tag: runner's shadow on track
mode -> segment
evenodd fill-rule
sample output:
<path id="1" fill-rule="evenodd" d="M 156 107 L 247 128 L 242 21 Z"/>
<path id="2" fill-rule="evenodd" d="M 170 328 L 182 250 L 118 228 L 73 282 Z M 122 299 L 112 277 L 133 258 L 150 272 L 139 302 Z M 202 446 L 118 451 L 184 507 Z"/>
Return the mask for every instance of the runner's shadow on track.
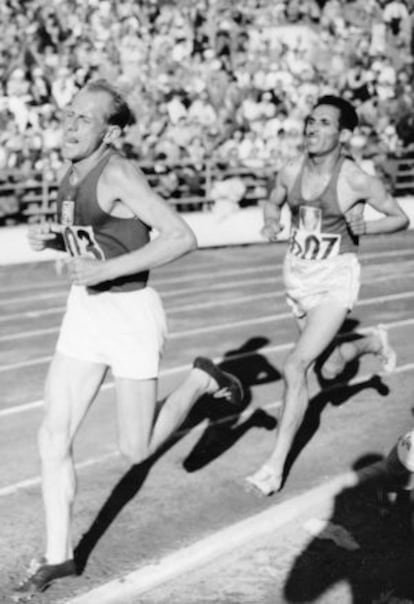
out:
<path id="1" fill-rule="evenodd" d="M 347 381 L 352 378 L 357 367 L 351 366 L 343 375 L 345 383 L 343 382 L 321 391 L 311 399 L 302 424 L 294 440 L 293 444 L 286 461 L 283 479 L 284 484 L 290 471 L 297 458 L 311 440 L 318 430 L 321 422 L 322 414 L 325 408 L 329 403 L 334 406 L 341 406 L 352 397 L 360 392 L 369 388 L 376 390 L 379 395 L 386 396 L 389 394 L 389 388 L 381 379 L 379 375 L 374 375 L 370 379 L 354 384 L 346 384 Z"/>
<path id="2" fill-rule="evenodd" d="M 410 505 L 407 497 L 403 492 L 392 506 L 385 508 L 378 503 L 377 490 L 378 482 L 372 481 L 352 488 L 345 489 L 336 497 L 333 512 L 328 525 L 316 526 L 318 533 L 313 529 L 311 533 L 315 536 L 295 560 L 285 582 L 283 602 L 290 603 L 319 602 L 321 598 L 329 592 L 333 601 L 337 601 L 334 587 L 340 585 L 340 594 L 344 595 L 343 583 L 349 586 L 349 594 L 342 601 L 351 604 L 384 604 L 394 602 L 414 602 L 414 577 L 412 570 L 414 563 L 414 553 L 412 532 L 410 524 Z M 382 458 L 372 455 L 361 458 L 353 467 L 357 470 Z"/>
<path id="3" fill-rule="evenodd" d="M 144 483 L 155 461 L 154 456 L 142 463 L 133 466 L 126 472 L 115 486 L 87 531 L 81 538 L 74 551 L 74 558 L 78 575 L 82 574 L 87 564 L 90 555 L 99 541 L 125 506 L 136 496 Z"/>
<path id="4" fill-rule="evenodd" d="M 224 361 L 219 367 L 234 374 L 243 382 L 245 396 L 240 406 L 236 409 L 228 402 L 210 397 L 204 397 L 197 402 L 188 418 L 177 432 L 151 457 L 142 463 L 133 466 L 125 473 L 114 487 L 89 528 L 81 538 L 75 549 L 74 556 L 78 574 L 82 574 L 90 556 L 97 544 L 122 510 L 139 492 L 154 464 L 189 431 L 207 418 L 211 422 L 198 443 L 184 463 L 187 471 L 195 471 L 210 462 L 229 448 L 248 430 L 254 427 L 273 429 L 277 421 L 261 409 L 257 409 L 249 418 L 239 424 L 240 416 L 251 400 L 250 386 L 280 379 L 280 374 L 257 350 L 269 342 L 266 338 L 253 338 L 244 344 L 240 349 L 226 353 Z M 241 358 L 231 358 L 239 354 Z"/>
<path id="5" fill-rule="evenodd" d="M 272 431 L 276 426 L 276 419 L 261 408 L 255 409 L 246 419 L 242 418 L 243 411 L 249 406 L 252 398 L 251 387 L 280 380 L 281 376 L 280 372 L 258 351 L 270 342 L 266 337 L 254 337 L 245 342 L 239 349 L 229 351 L 225 353 L 223 361 L 217 365 L 223 370 L 233 374 L 241 381 L 245 395 L 241 405 L 236 408 L 232 404 L 222 400 L 209 397 L 198 402 L 189 417 L 189 422 L 195 424 L 207 418 L 209 422 L 207 427 L 198 441 L 184 461 L 183 466 L 187 472 L 193 472 L 202 468 L 220 456 L 229 449 L 245 434 L 252 428 L 259 428 Z"/>

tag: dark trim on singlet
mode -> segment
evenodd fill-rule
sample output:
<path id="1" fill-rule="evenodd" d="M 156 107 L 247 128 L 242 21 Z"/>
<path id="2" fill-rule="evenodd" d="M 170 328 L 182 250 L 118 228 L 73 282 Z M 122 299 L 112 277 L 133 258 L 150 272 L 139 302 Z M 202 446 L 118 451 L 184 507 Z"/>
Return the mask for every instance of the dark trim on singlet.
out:
<path id="1" fill-rule="evenodd" d="M 128 218 L 121 218 L 112 216 L 101 209 L 97 199 L 97 187 L 99 179 L 110 159 L 116 155 L 120 155 L 116 150 L 110 149 L 105 154 L 76 185 L 71 184 L 70 179 L 72 171 L 72 166 L 68 169 L 61 182 L 57 197 L 57 207 L 58 221 L 62 224 L 62 206 L 64 201 L 69 200 L 74 201 L 74 227 L 84 226 L 92 229 L 95 248 L 90 237 L 86 250 L 92 250 L 91 254 L 97 257 L 112 258 L 140 249 L 149 242 L 149 227 L 136 217 Z M 123 292 L 138 290 L 146 286 L 150 271 L 143 271 L 135 274 L 120 277 L 88 288 L 88 293 L 96 293 L 104 291 Z M 93 251 L 99 251 L 99 255 Z"/>
<path id="2" fill-rule="evenodd" d="M 323 190 L 315 199 L 309 200 L 305 199 L 302 194 L 303 188 L 303 175 L 306 163 L 306 157 L 305 157 L 292 187 L 287 196 L 287 201 L 291 211 L 292 221 L 292 227 L 298 227 L 299 221 L 299 209 L 302 205 L 320 208 L 322 213 L 322 232 L 329 234 L 337 234 L 341 235 L 341 242 L 340 253 L 357 252 L 358 246 L 359 238 L 352 234 L 348 226 L 339 204 L 337 188 L 339 175 L 345 160 L 350 158 L 341 154 L 333 168 L 331 176 L 326 186 Z"/>

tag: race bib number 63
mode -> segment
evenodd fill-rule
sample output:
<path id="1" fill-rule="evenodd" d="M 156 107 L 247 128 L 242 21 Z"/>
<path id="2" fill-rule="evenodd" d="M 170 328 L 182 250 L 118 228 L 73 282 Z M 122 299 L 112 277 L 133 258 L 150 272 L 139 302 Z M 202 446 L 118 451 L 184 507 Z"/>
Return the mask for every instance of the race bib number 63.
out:
<path id="1" fill-rule="evenodd" d="M 99 260 L 104 260 L 105 256 L 103 251 L 96 240 L 92 227 L 88 226 L 72 226 L 63 227 L 62 235 L 65 243 L 66 251 L 73 257 L 80 256 L 93 258 Z"/>

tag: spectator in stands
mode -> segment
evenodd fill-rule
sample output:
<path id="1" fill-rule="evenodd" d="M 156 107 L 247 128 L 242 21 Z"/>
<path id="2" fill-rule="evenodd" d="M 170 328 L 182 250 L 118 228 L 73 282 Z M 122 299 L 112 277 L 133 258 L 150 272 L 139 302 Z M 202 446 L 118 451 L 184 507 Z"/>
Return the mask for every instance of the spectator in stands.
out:
<path id="1" fill-rule="evenodd" d="M 46 77 L 44 72 L 42 68 L 38 66 L 34 66 L 31 70 L 30 75 L 31 80 L 30 89 L 31 103 L 36 106 L 41 106 L 49 102 L 50 102 L 51 92 L 51 87 L 50 83 Z"/>
<path id="2" fill-rule="evenodd" d="M 179 185 L 179 180 L 175 170 L 170 168 L 164 163 L 155 163 L 154 169 L 157 176 L 157 191 L 164 199 L 177 198 L 180 196 Z"/>
<path id="3" fill-rule="evenodd" d="M 370 98 L 375 92 L 375 86 L 373 81 L 375 76 L 376 75 L 365 68 L 363 61 L 359 58 L 357 58 L 346 74 L 346 81 L 345 83 L 348 89 L 351 93 L 354 101 L 361 101 L 363 102 Z"/>
<path id="4" fill-rule="evenodd" d="M 188 119 L 193 120 L 205 127 L 208 128 L 217 122 L 217 114 L 209 99 L 207 91 L 202 91 L 199 95 L 191 104 L 188 110 Z"/>
<path id="5" fill-rule="evenodd" d="M 52 83 L 51 90 L 52 95 L 59 109 L 63 109 L 72 99 L 77 89 L 75 83 L 74 76 L 70 71 L 68 67 L 62 66 L 57 71 L 56 77 Z"/>
<path id="6" fill-rule="evenodd" d="M 196 135 L 190 140 L 185 149 L 185 154 L 184 159 L 189 161 L 194 166 L 198 169 L 201 170 L 203 166 L 206 159 L 206 148 L 203 142 L 202 136 Z"/>
<path id="7" fill-rule="evenodd" d="M 214 202 L 212 210 L 215 215 L 218 219 L 222 219 L 226 218 L 233 213 L 239 210 L 239 203 L 243 198 L 246 191 L 246 186 L 241 177 L 237 175 L 232 175 L 228 173 L 228 168 L 227 164 L 218 164 L 216 173 L 213 178 L 212 185 L 208 195 Z"/>
<path id="8" fill-rule="evenodd" d="M 7 168 L 8 160 L 8 154 L 6 148 L 6 147 L 0 139 L 0 170 L 4 172 Z"/>
<path id="9" fill-rule="evenodd" d="M 43 125 L 42 129 L 43 143 L 43 147 L 46 153 L 52 150 L 56 150 L 60 149 L 62 141 L 62 129 L 61 124 L 58 119 L 54 115 L 49 119 L 40 118 Z"/>
<path id="10" fill-rule="evenodd" d="M 414 144 L 414 115 L 411 111 L 402 116 L 398 121 L 396 127 L 396 131 L 402 143 L 403 147 L 412 147 Z"/>
<path id="11" fill-rule="evenodd" d="M 357 101 L 359 115 L 381 132 L 402 115 L 396 109 L 400 96 L 409 97 L 409 88 L 403 92 L 395 70 L 408 70 L 408 86 L 412 78 L 405 49 L 411 38 L 412 4 L 404 1 L 363 0 L 346 3 L 342 0 L 315 1 L 243 2 L 236 10 L 228 4 L 214 5 L 203 0 L 197 3 L 137 3 L 130 0 L 86 3 L 75 0 L 45 4 L 43 0 L 2 3 L 0 9 L 0 77 L 12 116 L 20 132 L 37 132 L 40 116 L 57 119 L 60 110 L 89 78 L 99 72 L 124 87 L 132 105 L 139 108 L 140 122 L 128 138 L 129 148 L 138 158 L 164 153 L 172 161 L 181 161 L 188 156 L 188 149 L 171 139 L 169 126 L 181 125 L 180 137 L 195 120 L 201 128 L 195 135 L 204 141 L 204 153 L 195 152 L 208 158 L 225 148 L 225 138 L 232 139 L 234 126 L 266 136 L 265 147 L 269 142 L 268 132 L 281 133 L 284 153 L 290 154 L 297 143 L 289 128 L 277 122 L 280 111 L 286 111 L 291 119 L 303 120 L 311 100 L 325 93 L 342 94 Z M 312 22 L 306 37 L 312 40 L 310 47 L 295 35 L 296 24 L 306 25 Z M 292 24 L 291 35 L 279 40 L 278 26 L 282 24 Z M 21 155 L 14 147 L 11 162 L 18 169 Z M 164 104 L 168 110 L 160 117 L 158 108 Z M 383 112 L 393 113 L 386 121 Z M 274 145 L 270 145 L 270 152 L 275 157 Z M 357 65 L 348 73 L 348 64 Z M 389 102 L 385 110 L 380 105 Z M 233 128 L 225 126 L 231 120 Z"/>
<path id="12" fill-rule="evenodd" d="M 405 25 L 409 19 L 409 15 L 406 4 L 401 0 L 392 0 L 386 4 L 383 11 L 383 20 L 387 27 L 390 35 L 393 37 L 397 37 L 401 35 L 404 30 Z"/>

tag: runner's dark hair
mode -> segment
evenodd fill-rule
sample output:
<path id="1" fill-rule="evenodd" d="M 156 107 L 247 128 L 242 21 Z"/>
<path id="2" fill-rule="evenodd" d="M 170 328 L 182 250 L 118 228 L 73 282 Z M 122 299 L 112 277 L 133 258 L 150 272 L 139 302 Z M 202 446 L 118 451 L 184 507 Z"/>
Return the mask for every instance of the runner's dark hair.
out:
<path id="1" fill-rule="evenodd" d="M 348 101 L 340 97 L 333 95 L 325 95 L 318 98 L 314 108 L 323 105 L 329 105 L 337 108 L 340 112 L 339 121 L 339 126 L 341 130 L 344 129 L 352 131 L 358 126 L 359 120 L 357 113 L 353 105 Z"/>

